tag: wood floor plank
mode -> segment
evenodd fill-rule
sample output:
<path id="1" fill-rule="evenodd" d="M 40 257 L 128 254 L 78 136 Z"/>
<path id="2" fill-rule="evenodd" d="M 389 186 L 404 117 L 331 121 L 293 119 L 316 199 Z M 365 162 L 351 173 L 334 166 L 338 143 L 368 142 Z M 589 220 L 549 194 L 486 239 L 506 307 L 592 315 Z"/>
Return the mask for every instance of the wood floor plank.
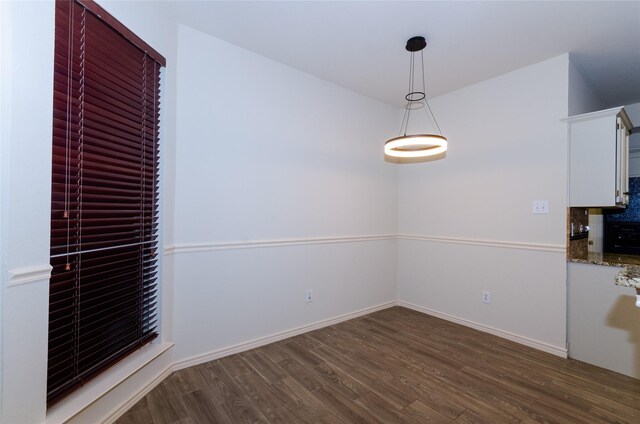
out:
<path id="1" fill-rule="evenodd" d="M 325 388 L 321 388 L 316 391 L 315 395 L 327 405 L 331 405 L 333 410 L 339 415 L 346 419 L 348 422 L 353 423 L 370 424 L 377 423 L 384 424 L 384 422 L 377 416 L 367 409 L 359 405 L 351 399 L 346 398 L 334 391 L 326 390 Z"/>
<path id="2" fill-rule="evenodd" d="M 268 358 L 275 363 L 283 360 L 289 358 L 289 355 L 284 352 L 277 343 L 273 343 L 268 345 L 263 346 L 256 349 L 255 350 L 259 352 Z"/>
<path id="3" fill-rule="evenodd" d="M 616 389 L 623 391 L 628 391 L 632 393 L 637 393 L 638 388 L 640 385 L 640 380 L 628 376 L 622 375 L 606 369 L 594 366 L 575 360 L 569 360 L 563 363 L 563 369 L 564 373 L 570 375 L 590 381 L 595 381 L 601 384 L 609 385 L 611 378 L 616 379 Z"/>
<path id="4" fill-rule="evenodd" d="M 408 389 L 393 382 L 393 375 L 390 379 L 386 378 L 387 370 L 380 370 L 377 373 L 362 367 L 355 361 L 347 357 L 343 357 L 338 353 L 326 347 L 321 347 L 315 350 L 326 358 L 330 358 L 328 362 L 345 372 L 348 372 L 350 376 L 360 382 L 371 391 L 385 397 L 396 409 L 401 410 L 415 400 L 415 394 Z"/>
<path id="5" fill-rule="evenodd" d="M 640 416 L 636 414 L 634 415 L 625 414 L 621 414 L 617 412 L 612 411 L 610 407 L 609 408 L 597 406 L 590 408 L 589 414 L 605 422 L 614 424 L 618 424 L 631 422 L 636 423 L 640 422 Z"/>
<path id="6" fill-rule="evenodd" d="M 283 391 L 276 386 L 267 382 L 258 374 L 249 373 L 234 377 L 245 393 L 258 409 L 269 419 L 275 418 L 276 414 L 276 409 L 288 403 L 291 399 Z"/>
<path id="7" fill-rule="evenodd" d="M 453 417 L 452 418 L 448 418 L 419 400 L 416 400 L 405 409 L 405 412 L 409 414 L 419 422 L 422 423 L 451 423 L 461 414 L 465 411 L 464 409 Z"/>
<path id="8" fill-rule="evenodd" d="M 228 402 L 223 403 L 222 407 L 234 424 L 269 424 L 268 420 L 250 400 L 245 394 L 236 398 Z"/>
<path id="9" fill-rule="evenodd" d="M 201 374 L 200 370 L 204 365 L 198 365 L 191 367 L 176 371 L 170 376 L 170 378 L 177 391 L 184 394 L 193 391 L 206 389 L 208 387 L 206 382 Z"/>
<path id="10" fill-rule="evenodd" d="M 238 354 L 224 357 L 214 362 L 219 362 L 232 376 L 236 376 L 252 372 L 252 369 L 249 364 L 245 361 L 244 356 L 246 356 L 247 352 L 243 352 Z"/>
<path id="11" fill-rule="evenodd" d="M 243 394 L 244 393 L 233 376 L 229 375 L 222 363 L 214 363 L 209 364 L 205 367 L 201 367 L 200 370 L 213 396 L 219 403 L 231 400 Z"/>
<path id="12" fill-rule="evenodd" d="M 245 359 L 246 361 L 253 370 L 258 373 L 267 381 L 271 383 L 286 378 L 287 375 L 285 371 L 281 369 L 278 365 L 258 350 L 249 351 Z"/>
<path id="13" fill-rule="evenodd" d="M 329 387 L 333 390 L 339 390 L 344 396 L 355 399 L 368 393 L 371 391 L 366 386 L 339 368 L 329 363 L 323 362 L 313 368 L 320 377 L 325 387 Z"/>
<path id="14" fill-rule="evenodd" d="M 322 418 L 308 413 L 308 412 L 288 404 L 285 404 L 275 409 L 273 416 L 269 418 L 271 424 L 287 424 L 291 423 L 310 424 L 315 423 Z"/>
<path id="15" fill-rule="evenodd" d="M 283 345 L 287 345 L 290 343 L 294 342 L 304 347 L 309 350 L 312 350 L 321 344 L 308 335 L 306 334 L 301 334 L 288 339 L 283 340 Z"/>
<path id="16" fill-rule="evenodd" d="M 503 418 L 492 416 L 491 414 L 487 415 L 483 415 L 483 413 L 469 409 L 467 409 L 459 416 L 454 420 L 454 423 L 465 424 L 504 424 L 512 422 L 507 420 Z M 545 423 L 549 423 L 546 420 Z"/>
<path id="17" fill-rule="evenodd" d="M 167 378 L 157 386 L 146 396 L 148 404 L 148 409 L 153 419 L 153 422 L 159 424 L 172 424 L 180 419 L 188 417 L 189 415 L 182 402 L 181 395 L 176 388 L 170 378 Z"/>
<path id="18" fill-rule="evenodd" d="M 148 407 L 148 397 L 144 397 L 141 399 L 128 410 L 127 412 L 131 412 L 140 409 L 147 409 Z"/>
<path id="19" fill-rule="evenodd" d="M 322 385 L 316 376 L 303 365 L 301 364 L 293 358 L 288 358 L 278 363 L 292 378 L 296 380 L 309 391 L 314 391 L 322 387 Z"/>
<path id="20" fill-rule="evenodd" d="M 222 360 L 214 361 L 207 366 L 201 369 L 202 374 L 205 378 L 209 385 L 211 396 L 215 401 L 213 405 L 218 406 L 230 420 L 233 424 L 240 423 L 268 423 L 267 419 L 257 406 L 254 404 L 238 382 L 238 380 L 253 375 L 257 381 L 261 381 L 262 377 L 258 374 L 251 371 L 251 369 L 242 358 L 238 357 L 237 360 Z"/>
<path id="21" fill-rule="evenodd" d="M 305 366 L 313 367 L 323 362 L 323 359 L 314 354 L 313 351 L 301 345 L 296 342 L 291 342 L 283 346 L 283 350 L 287 353 L 293 358 L 294 358 L 301 364 Z M 313 349 L 317 348 L 319 346 L 314 346 Z"/>
<path id="22" fill-rule="evenodd" d="M 393 307 L 245 352 L 174 372 L 120 418 L 117 424 L 230 424 L 253 423 L 278 424 L 429 423 L 464 424 L 609 423 L 640 424 L 640 381 L 581 362 L 561 358 L 503 339 L 408 309 Z"/>
<path id="23" fill-rule="evenodd" d="M 189 412 L 189 417 L 195 424 L 233 424 L 232 419 L 223 408 L 221 403 L 207 390 L 196 390 L 196 391 L 185 393 L 182 398 L 183 403 Z"/>
<path id="24" fill-rule="evenodd" d="M 121 424 L 154 424 L 153 416 L 152 418 L 151 414 L 147 407 L 144 408 L 131 411 L 131 410 L 124 414 L 118 421 Z"/>
<path id="25" fill-rule="evenodd" d="M 297 410 L 306 417 L 312 417 L 312 422 L 321 421 L 321 419 L 331 414 L 331 411 L 328 405 L 326 405 L 311 392 L 296 380 L 290 377 L 289 377 L 275 384 L 284 393 L 286 393 L 290 400 L 287 404 L 288 405 Z"/>
<path id="26" fill-rule="evenodd" d="M 194 420 L 192 418 L 188 417 L 184 418 L 183 418 L 171 424 L 196 424 Z"/>
<path id="27" fill-rule="evenodd" d="M 419 400 L 421 404 L 426 406 L 430 409 L 447 418 L 453 419 L 460 415 L 467 408 L 463 399 L 459 399 L 458 393 L 451 389 L 439 383 L 426 385 L 422 382 L 407 378 L 401 380 L 401 384 L 414 392 L 414 399 Z M 414 405 L 413 401 L 409 406 Z"/>
<path id="28" fill-rule="evenodd" d="M 582 387 L 571 384 L 571 382 L 554 380 L 548 385 L 552 388 L 579 396 L 579 397 L 592 406 L 595 416 L 608 417 L 608 420 L 614 422 L 621 421 L 636 422 L 640 423 L 640 403 L 632 407 L 623 404 L 618 402 L 614 399 L 607 398 L 599 394 L 596 394 Z"/>
<path id="29" fill-rule="evenodd" d="M 362 396 L 355 401 L 360 406 L 374 414 L 378 419 L 384 423 L 420 424 L 425 421 L 415 417 L 405 409 L 401 411 L 397 410 L 383 398 L 372 392 L 370 392 Z M 441 421 L 449 423 L 452 422 L 440 415 Z"/>
<path id="30" fill-rule="evenodd" d="M 584 424 L 599 424 L 604 421 L 572 408 L 569 408 L 565 405 L 559 402 L 551 402 L 547 399 L 543 400 L 537 399 L 530 407 L 526 407 L 533 416 L 540 417 L 544 417 L 544 421 L 549 422 L 575 423 Z"/>

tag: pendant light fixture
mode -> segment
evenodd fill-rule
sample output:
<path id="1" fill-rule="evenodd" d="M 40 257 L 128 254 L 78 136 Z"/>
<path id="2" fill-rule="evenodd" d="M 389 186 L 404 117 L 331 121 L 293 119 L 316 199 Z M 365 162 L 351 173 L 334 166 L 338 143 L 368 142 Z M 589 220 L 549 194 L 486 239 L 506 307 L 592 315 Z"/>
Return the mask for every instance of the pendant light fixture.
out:
<path id="1" fill-rule="evenodd" d="M 400 136 L 388 140 L 385 144 L 385 155 L 394 157 L 407 158 L 416 158 L 432 156 L 445 152 L 447 148 L 447 139 L 443 136 L 438 124 L 426 98 L 423 50 L 427 44 L 424 37 L 418 36 L 409 39 L 406 44 L 406 50 L 411 52 L 409 82 L 409 93 L 404 97 L 407 101 L 400 130 Z M 407 130 L 411 116 L 411 112 L 418 109 L 424 109 L 427 116 L 431 118 L 439 134 L 420 134 L 408 135 Z M 416 83 L 416 64 L 415 55 L 420 52 L 422 79 L 421 92 Z"/>

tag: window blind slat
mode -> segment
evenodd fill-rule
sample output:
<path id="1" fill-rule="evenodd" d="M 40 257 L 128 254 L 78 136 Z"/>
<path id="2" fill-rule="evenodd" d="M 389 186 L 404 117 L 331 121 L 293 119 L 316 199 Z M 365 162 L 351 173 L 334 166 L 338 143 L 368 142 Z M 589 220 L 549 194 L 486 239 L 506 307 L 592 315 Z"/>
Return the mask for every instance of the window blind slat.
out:
<path id="1" fill-rule="evenodd" d="M 118 293 L 118 296 L 114 298 L 116 308 L 103 309 L 104 303 L 97 303 L 84 302 L 84 304 L 78 306 L 83 313 L 82 319 L 73 322 L 80 324 L 89 322 L 89 326 L 93 326 L 98 322 L 105 317 L 116 318 L 128 310 L 135 310 L 139 312 L 138 304 L 154 296 L 156 292 L 153 290 L 143 294 L 133 291 L 129 294 L 125 293 Z M 61 307 L 59 306 L 58 310 L 50 314 L 50 319 L 57 324 L 67 322 L 63 319 L 68 315 L 68 310 L 72 307 L 76 307 L 76 305 Z"/>
<path id="2" fill-rule="evenodd" d="M 76 364 L 71 358 L 65 362 L 71 362 L 70 366 L 66 368 L 58 367 L 53 375 L 48 376 L 48 387 L 56 387 L 49 393 L 51 398 L 58 400 L 64 397 L 64 395 L 87 379 L 91 378 L 103 371 L 110 365 L 114 364 L 143 345 L 153 340 L 158 335 L 154 333 L 149 333 L 141 339 L 130 342 L 126 347 L 121 347 L 117 352 L 113 353 L 109 352 L 92 366 L 85 367 L 81 372 L 75 373 L 73 379 L 67 379 L 66 374 L 70 373 L 70 368 L 74 368 Z"/>
<path id="3" fill-rule="evenodd" d="M 63 300 L 67 300 L 75 297 L 79 297 L 73 302 L 80 303 L 90 299 L 87 295 L 92 295 L 101 290 L 108 292 L 112 292 L 118 286 L 131 286 L 135 285 L 129 281 L 143 268 L 153 268 L 157 264 L 149 262 L 149 260 L 145 260 L 137 263 L 122 262 L 115 265 L 112 273 L 107 268 L 103 269 L 96 267 L 89 271 L 81 270 L 81 274 L 87 278 L 86 284 L 78 291 L 74 285 L 74 274 L 78 269 L 76 263 L 71 271 L 66 272 L 68 278 L 57 279 L 52 285 L 51 292 L 52 299 L 50 312 L 54 312 L 58 309 L 57 306 L 64 305 Z M 155 278 L 158 273 L 154 270 L 149 270 L 147 278 Z M 144 291 L 148 286 L 142 285 L 134 288 Z"/>
<path id="4" fill-rule="evenodd" d="M 112 311 L 108 314 L 103 314 L 93 312 L 85 321 L 89 320 L 90 324 L 86 326 L 89 330 L 82 331 L 78 330 L 77 334 L 72 331 L 72 326 L 86 324 L 82 320 L 76 321 L 66 321 L 62 319 L 58 319 L 59 328 L 56 328 L 56 331 L 49 332 L 49 336 L 51 340 L 51 350 L 59 350 L 59 347 L 67 343 L 75 344 L 76 338 L 84 339 L 86 331 L 91 331 L 95 328 L 101 327 L 106 322 L 111 322 L 130 312 L 135 312 L 138 316 L 140 313 L 139 308 L 135 302 L 119 302 L 120 311 Z M 155 291 L 145 295 L 143 302 L 148 301 L 156 294 Z M 137 295 L 137 293 L 132 294 Z"/>

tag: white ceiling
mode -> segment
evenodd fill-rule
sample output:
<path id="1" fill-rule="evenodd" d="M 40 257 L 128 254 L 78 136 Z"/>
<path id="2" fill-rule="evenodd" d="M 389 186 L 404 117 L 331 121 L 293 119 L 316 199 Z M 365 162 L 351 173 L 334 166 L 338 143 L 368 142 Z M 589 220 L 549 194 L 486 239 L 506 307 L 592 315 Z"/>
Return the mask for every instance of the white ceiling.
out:
<path id="1" fill-rule="evenodd" d="M 404 46 L 406 39 L 416 35 L 425 36 L 429 44 L 424 53 L 429 98 L 568 52 L 571 53 L 575 63 L 607 106 L 640 102 L 640 1 L 607 2 L 603 1 L 572 2 L 564 1 L 457 2 L 349 1 L 240 2 L 236 1 L 179 1 L 168 4 L 180 22 L 234 44 L 384 102 L 401 106 L 407 90 L 409 55 Z"/>

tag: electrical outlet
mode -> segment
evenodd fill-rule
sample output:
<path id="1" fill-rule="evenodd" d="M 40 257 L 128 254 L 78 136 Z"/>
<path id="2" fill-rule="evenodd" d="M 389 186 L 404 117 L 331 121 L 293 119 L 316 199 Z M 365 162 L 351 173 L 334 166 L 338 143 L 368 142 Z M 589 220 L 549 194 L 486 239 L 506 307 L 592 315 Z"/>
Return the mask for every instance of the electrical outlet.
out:
<path id="1" fill-rule="evenodd" d="M 313 293 L 312 289 L 307 289 L 306 291 L 305 298 L 305 302 L 308 303 L 312 302 L 312 299 Z"/>
<path id="2" fill-rule="evenodd" d="M 483 291 L 482 294 L 482 302 L 486 304 L 490 304 L 491 302 L 491 295 L 489 291 Z"/>

